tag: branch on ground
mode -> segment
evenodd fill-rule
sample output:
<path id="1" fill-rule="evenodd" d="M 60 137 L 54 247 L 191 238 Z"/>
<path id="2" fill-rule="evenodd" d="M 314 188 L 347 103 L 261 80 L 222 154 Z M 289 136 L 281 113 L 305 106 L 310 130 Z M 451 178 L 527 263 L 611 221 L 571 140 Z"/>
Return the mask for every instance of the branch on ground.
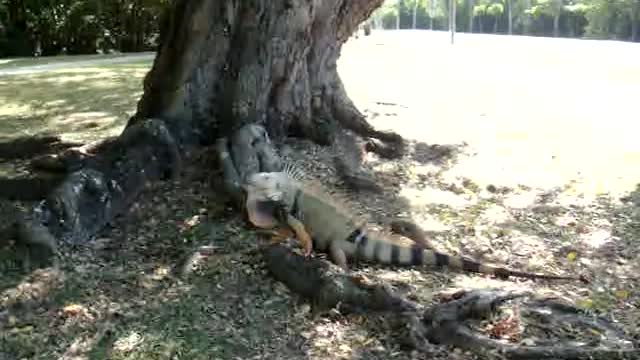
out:
<path id="1" fill-rule="evenodd" d="M 64 142 L 59 136 L 27 136 L 0 143 L 0 159 L 27 159 L 45 153 L 57 152 L 70 147 L 80 146 L 81 144 L 70 142 Z"/>

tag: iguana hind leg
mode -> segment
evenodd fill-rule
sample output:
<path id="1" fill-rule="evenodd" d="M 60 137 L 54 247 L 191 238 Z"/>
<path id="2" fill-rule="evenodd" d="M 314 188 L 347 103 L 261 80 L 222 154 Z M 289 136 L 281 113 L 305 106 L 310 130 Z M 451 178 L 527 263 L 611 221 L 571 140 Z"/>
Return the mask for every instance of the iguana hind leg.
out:
<path id="1" fill-rule="evenodd" d="M 329 250 L 331 258 L 336 265 L 340 266 L 343 270 L 348 271 L 348 267 L 346 255 L 345 253 L 339 246 L 336 242 L 333 242 L 330 246 Z"/>

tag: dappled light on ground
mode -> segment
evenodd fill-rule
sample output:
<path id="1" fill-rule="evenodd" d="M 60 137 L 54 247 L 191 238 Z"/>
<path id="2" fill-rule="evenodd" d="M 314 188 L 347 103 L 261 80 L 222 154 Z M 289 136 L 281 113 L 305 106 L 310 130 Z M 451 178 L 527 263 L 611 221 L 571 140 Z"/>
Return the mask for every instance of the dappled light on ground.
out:
<path id="1" fill-rule="evenodd" d="M 106 65 L 102 67 L 88 67 L 63 69 L 42 73 L 0 76 L 0 138 L 4 141 L 20 136 L 46 133 L 59 135 L 66 141 L 76 141 L 85 142 L 119 134 L 128 119 L 133 113 L 136 103 L 142 92 L 142 80 L 148 69 L 148 63 L 134 63 L 130 64 Z"/>

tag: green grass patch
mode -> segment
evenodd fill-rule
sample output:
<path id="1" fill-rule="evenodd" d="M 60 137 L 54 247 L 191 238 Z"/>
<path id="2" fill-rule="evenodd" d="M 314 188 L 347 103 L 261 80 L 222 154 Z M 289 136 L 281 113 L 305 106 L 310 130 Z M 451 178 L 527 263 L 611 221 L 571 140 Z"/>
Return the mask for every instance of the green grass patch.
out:
<path id="1" fill-rule="evenodd" d="M 55 64 L 66 62 L 75 62 L 99 60 L 115 59 L 127 56 L 129 54 L 94 54 L 90 55 L 70 55 L 50 56 L 36 57 L 10 58 L 0 59 L 0 70 L 10 70 L 22 67 Z"/>
<path id="2" fill-rule="evenodd" d="M 60 135 L 64 140 L 86 142 L 118 134 L 134 111 L 137 102 L 142 93 L 142 81 L 151 64 L 149 60 L 138 59 L 131 62 L 107 65 L 67 68 L 53 71 L 29 74 L 11 75 L 0 77 L 0 141 L 5 141 L 16 137 L 39 135 L 47 133 Z"/>

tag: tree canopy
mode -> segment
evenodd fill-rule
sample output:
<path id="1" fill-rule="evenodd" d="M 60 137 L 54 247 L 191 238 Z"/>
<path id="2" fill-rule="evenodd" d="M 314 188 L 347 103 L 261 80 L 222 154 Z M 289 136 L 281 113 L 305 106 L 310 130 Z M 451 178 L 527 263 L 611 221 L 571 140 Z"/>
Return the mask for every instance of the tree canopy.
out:
<path id="1" fill-rule="evenodd" d="M 69 54 L 84 54 L 114 51 L 130 52 L 154 49 L 159 31 L 161 13 L 169 4 L 171 0 L 0 0 L 0 57 Z M 640 18 L 640 0 L 457 0 L 456 17 L 457 31 L 470 31 L 476 33 L 507 33 L 542 36 L 585 37 L 637 41 Z M 450 0 L 388 0 L 373 16 L 374 23 L 386 29 L 409 28 L 448 30 L 448 10 Z"/>
<path id="2" fill-rule="evenodd" d="M 40 0 L 0 0 L 0 56 L 19 56 L 73 54 L 85 54 L 115 50 L 122 51 L 142 51 L 152 49 L 159 31 L 159 18 L 162 11 L 169 4 L 170 0 L 58 0 L 54 1 Z"/>

